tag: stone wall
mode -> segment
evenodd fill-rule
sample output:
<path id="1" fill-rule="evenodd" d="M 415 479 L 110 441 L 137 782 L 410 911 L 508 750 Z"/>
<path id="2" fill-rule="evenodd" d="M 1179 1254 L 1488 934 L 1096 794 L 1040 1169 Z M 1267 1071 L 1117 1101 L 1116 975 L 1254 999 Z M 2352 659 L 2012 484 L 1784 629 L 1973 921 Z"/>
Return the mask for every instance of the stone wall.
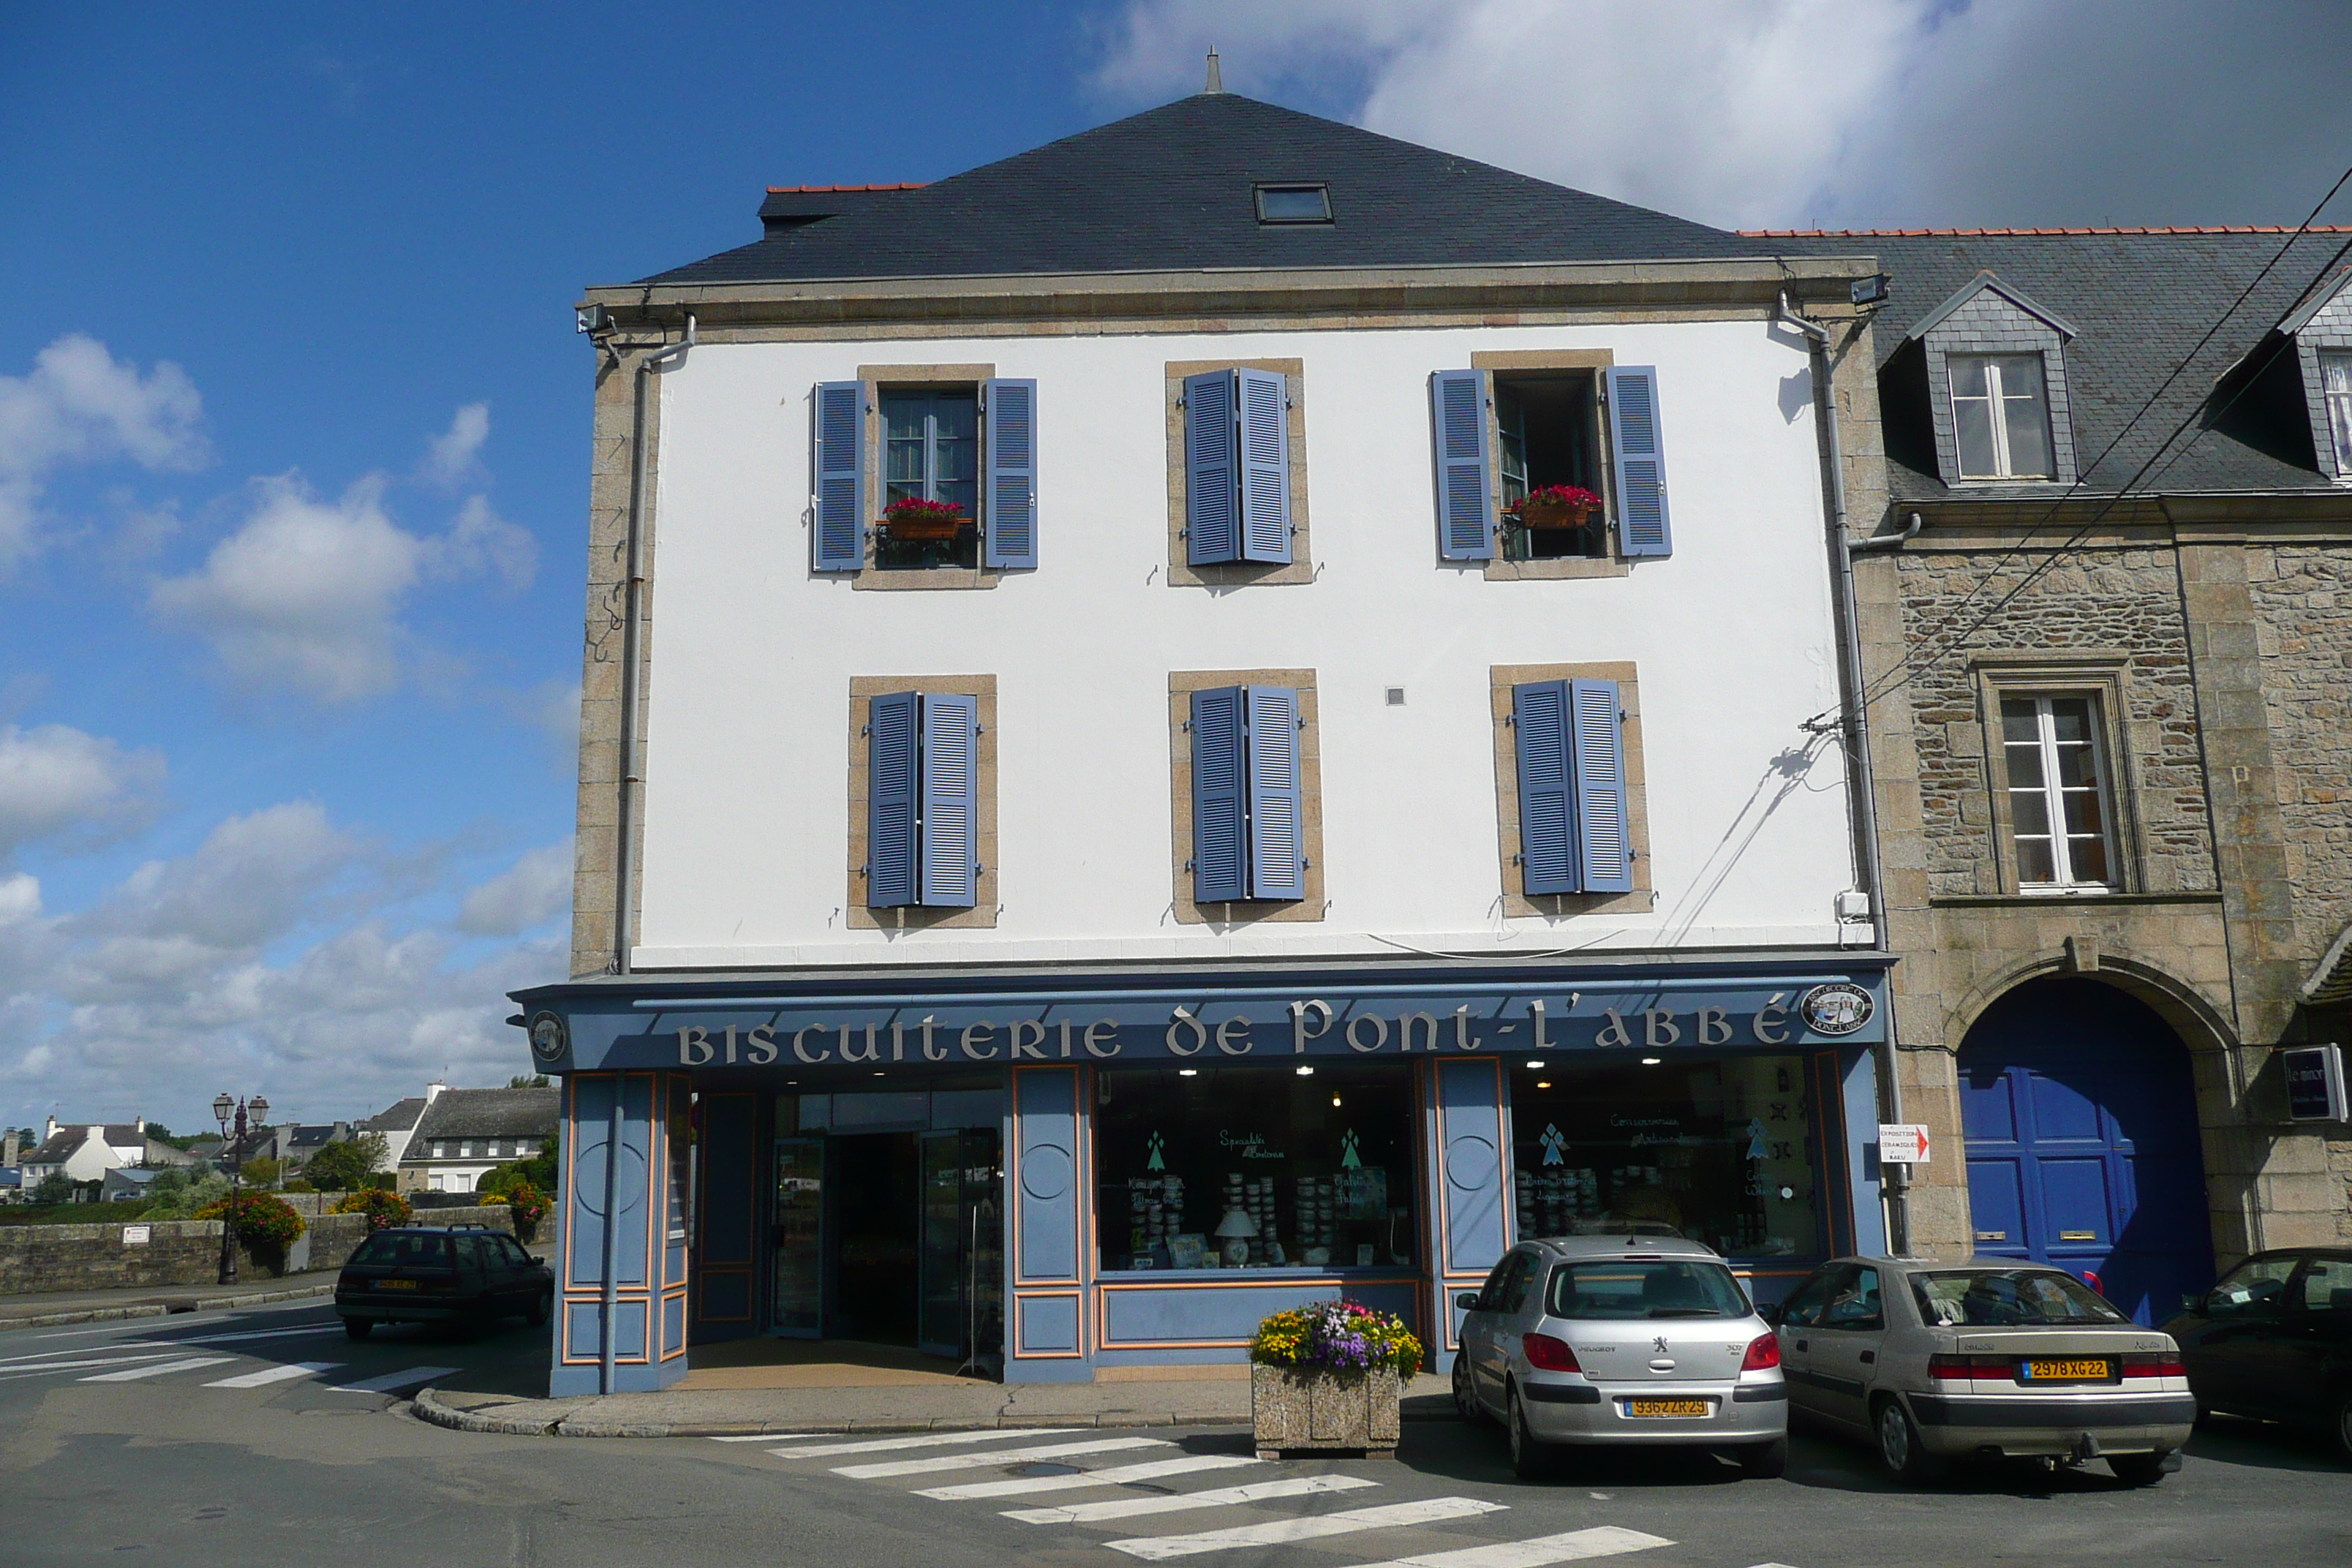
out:
<path id="1" fill-rule="evenodd" d="M 0 1226 L 0 1295 L 117 1289 L 147 1289 L 214 1284 L 217 1279 L 221 1230 L 220 1221 L 159 1221 L 147 1226 L 150 1239 L 142 1244 L 124 1244 L 124 1223 Z M 258 1258 L 240 1247 L 238 1266 L 241 1281 L 339 1269 L 368 1232 L 367 1217 L 360 1215 L 326 1215 L 313 1219 L 282 1260 Z M 511 1211 L 503 1205 L 434 1215 L 428 1223 L 477 1225 L 512 1235 Z"/>
<path id="2" fill-rule="evenodd" d="M 2352 920 L 2352 552 L 2341 548 L 2281 546 L 2247 552 L 2248 585 L 2256 614 L 2280 804 L 2285 832 L 2286 877 L 2293 890 L 2295 943 L 2306 965 L 2316 961 Z"/>

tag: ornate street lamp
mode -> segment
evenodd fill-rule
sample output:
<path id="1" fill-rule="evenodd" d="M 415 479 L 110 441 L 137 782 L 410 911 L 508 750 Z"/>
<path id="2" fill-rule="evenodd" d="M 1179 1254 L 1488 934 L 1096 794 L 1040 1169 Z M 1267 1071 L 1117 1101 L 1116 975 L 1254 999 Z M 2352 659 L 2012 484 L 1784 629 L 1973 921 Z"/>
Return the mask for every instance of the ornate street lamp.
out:
<path id="1" fill-rule="evenodd" d="M 256 1128 L 265 1125 L 269 1104 L 259 1093 L 242 1102 L 223 1092 L 211 1105 L 224 1137 L 223 1161 L 232 1179 L 232 1195 L 224 1221 L 217 1283 L 224 1285 L 236 1284 L 237 1278 L 237 1253 L 236 1242 L 241 1170 L 241 1146 L 249 1126 Z"/>

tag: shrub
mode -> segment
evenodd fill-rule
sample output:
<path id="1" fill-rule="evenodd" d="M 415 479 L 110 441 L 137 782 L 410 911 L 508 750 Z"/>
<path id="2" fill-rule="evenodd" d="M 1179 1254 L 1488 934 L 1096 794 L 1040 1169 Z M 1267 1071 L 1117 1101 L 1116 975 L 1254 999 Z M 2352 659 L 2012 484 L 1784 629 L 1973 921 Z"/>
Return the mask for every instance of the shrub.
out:
<path id="1" fill-rule="evenodd" d="M 273 1250 L 281 1253 L 304 1233 L 308 1226 L 299 1214 L 281 1200 L 267 1193 L 246 1193 L 199 1208 L 195 1216 L 200 1219 L 229 1218 L 233 1202 L 235 1209 L 233 1224 L 239 1243 L 251 1251 Z"/>
<path id="2" fill-rule="evenodd" d="M 202 1209 L 226 1197 L 231 1188 L 227 1178 L 205 1167 L 179 1167 L 162 1171 L 149 1185 L 149 1205 L 142 1217 L 151 1220 L 174 1220 L 193 1217 Z"/>
<path id="3" fill-rule="evenodd" d="M 1271 1315 L 1261 1321 L 1251 1348 L 1251 1360 L 1261 1363 L 1353 1371 L 1386 1365 L 1407 1376 L 1419 1367 L 1423 1352 L 1421 1343 L 1400 1319 L 1341 1299 Z"/>
<path id="4" fill-rule="evenodd" d="M 336 1203 L 331 1212 L 338 1214 L 362 1214 L 369 1217 L 371 1230 L 378 1230 L 408 1224 L 413 1215 L 412 1205 L 396 1193 L 383 1188 L 367 1187 L 352 1191 Z"/>

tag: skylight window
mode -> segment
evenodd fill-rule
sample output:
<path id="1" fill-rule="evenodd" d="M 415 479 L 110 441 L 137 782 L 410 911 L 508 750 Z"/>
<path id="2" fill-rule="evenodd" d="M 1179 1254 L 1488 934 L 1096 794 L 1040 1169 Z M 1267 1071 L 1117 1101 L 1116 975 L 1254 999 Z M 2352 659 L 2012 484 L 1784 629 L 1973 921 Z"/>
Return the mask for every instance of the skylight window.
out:
<path id="1" fill-rule="evenodd" d="M 1328 224 L 1333 222 L 1326 184 L 1258 184 L 1255 189 L 1259 222 L 1267 225 Z"/>

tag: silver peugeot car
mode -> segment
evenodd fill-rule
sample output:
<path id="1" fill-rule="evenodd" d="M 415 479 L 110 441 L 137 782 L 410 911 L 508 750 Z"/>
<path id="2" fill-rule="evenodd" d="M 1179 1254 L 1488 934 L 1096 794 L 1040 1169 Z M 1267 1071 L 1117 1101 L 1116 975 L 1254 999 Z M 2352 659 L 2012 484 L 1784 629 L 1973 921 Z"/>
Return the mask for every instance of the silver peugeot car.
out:
<path id="1" fill-rule="evenodd" d="M 2178 1452 L 2189 1437 L 2196 1409 L 2179 1348 L 2168 1335 L 2133 1322 L 2078 1279 L 2053 1268 L 2000 1258 L 1946 1264 L 1914 1258 L 1847 1258 L 1825 1264 L 1767 1314 L 1777 1323 L 1793 1415 L 1872 1439 L 1883 1468 L 1898 1479 L 1921 1479 L 1952 1458 L 2027 1458 L 2071 1464 L 2102 1458 L 2120 1480 L 2147 1486 L 2179 1466 Z"/>
<path id="2" fill-rule="evenodd" d="M 1525 1479 L 1544 1475 L 1563 1445 L 1677 1445 L 1727 1451 L 1752 1476 L 1777 1477 L 1785 1469 L 1787 1398 L 1776 1338 L 1719 1256 L 1701 1244 L 1678 1237 L 1618 1233 L 1524 1241 L 1506 1255 L 1480 1290 L 1455 1298 L 1465 1315 L 1452 1375 L 1454 1403 L 1466 1419 L 1497 1418 L 1508 1432 L 1514 1468 Z"/>

